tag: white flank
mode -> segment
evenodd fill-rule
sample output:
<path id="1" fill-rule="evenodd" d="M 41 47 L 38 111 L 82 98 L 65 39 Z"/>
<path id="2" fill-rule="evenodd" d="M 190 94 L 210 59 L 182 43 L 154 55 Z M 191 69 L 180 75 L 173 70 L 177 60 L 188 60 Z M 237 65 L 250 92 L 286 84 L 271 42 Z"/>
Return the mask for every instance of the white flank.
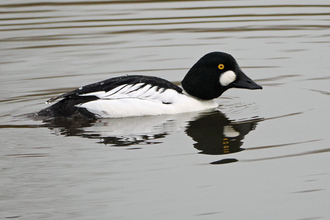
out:
<path id="1" fill-rule="evenodd" d="M 236 74 L 232 71 L 231 70 L 224 72 L 220 77 L 220 83 L 222 86 L 226 86 L 235 81 L 236 77 Z"/>
<path id="2" fill-rule="evenodd" d="M 203 110 L 211 108 L 215 108 L 219 105 L 213 100 L 209 100 L 205 101 L 196 99 L 185 94 L 180 94 L 176 91 L 172 89 L 166 89 L 165 91 L 161 89 L 157 91 L 157 86 L 147 85 L 139 88 L 136 84 L 135 86 L 126 86 L 114 93 L 113 90 L 101 94 L 101 92 L 97 93 L 97 95 L 100 99 L 82 104 L 76 106 L 79 107 L 85 108 L 89 111 L 103 118 L 129 117 L 130 116 L 155 115 L 166 114 L 174 114 L 186 112 L 190 112 Z"/>

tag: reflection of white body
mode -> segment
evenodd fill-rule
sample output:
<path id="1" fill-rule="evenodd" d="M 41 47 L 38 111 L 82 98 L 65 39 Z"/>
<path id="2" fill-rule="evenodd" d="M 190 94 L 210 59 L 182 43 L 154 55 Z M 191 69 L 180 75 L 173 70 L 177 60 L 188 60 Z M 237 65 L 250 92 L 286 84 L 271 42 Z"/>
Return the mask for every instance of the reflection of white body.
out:
<path id="1" fill-rule="evenodd" d="M 97 134 L 101 137 L 119 137 L 123 136 L 128 137 L 134 137 L 142 135 L 153 135 L 167 133 L 167 134 L 176 131 L 184 130 L 187 125 L 187 122 L 194 120 L 199 117 L 200 111 L 199 113 L 193 112 L 181 114 L 163 115 L 153 116 L 131 117 L 119 118 L 105 119 L 101 119 L 96 122 L 92 127 L 88 127 L 84 128 L 84 134 Z"/>

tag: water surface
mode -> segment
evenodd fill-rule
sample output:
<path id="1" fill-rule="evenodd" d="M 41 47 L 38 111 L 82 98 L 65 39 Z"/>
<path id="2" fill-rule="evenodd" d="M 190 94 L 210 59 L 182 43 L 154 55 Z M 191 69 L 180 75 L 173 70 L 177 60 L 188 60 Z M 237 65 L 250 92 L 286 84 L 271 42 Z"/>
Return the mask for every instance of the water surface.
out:
<path id="1" fill-rule="evenodd" d="M 10 0 L 0 2 L 0 103 L 0 137 L 2 149 L 0 155 L 0 212 L 3 219 L 233 219 L 328 219 L 330 198 L 329 125 L 329 93 L 330 5 L 325 1 L 284 1 L 273 3 L 262 1 L 72 1 L 65 0 L 45 2 Z M 262 91 L 230 90 L 218 99 L 219 106 L 216 110 L 183 114 L 90 121 L 72 120 L 55 120 L 47 121 L 33 120 L 23 115 L 43 109 L 47 99 L 89 83 L 127 74 L 138 74 L 158 76 L 179 83 L 190 67 L 202 56 L 210 51 L 225 51 L 234 56 L 246 74 L 264 87 Z"/>

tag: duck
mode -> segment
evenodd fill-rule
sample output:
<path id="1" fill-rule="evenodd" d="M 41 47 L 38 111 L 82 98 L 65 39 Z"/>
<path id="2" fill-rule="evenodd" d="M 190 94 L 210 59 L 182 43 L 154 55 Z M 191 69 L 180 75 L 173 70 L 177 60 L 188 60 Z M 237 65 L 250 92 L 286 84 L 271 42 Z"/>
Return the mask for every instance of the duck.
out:
<path id="1" fill-rule="evenodd" d="M 180 86 L 161 78 L 153 76 L 137 75 L 127 75 L 108 79 L 81 87 L 74 90 L 50 99 L 46 103 L 58 102 L 36 113 L 37 116 L 56 118 L 60 118 L 81 117 L 94 119 L 101 118 L 115 118 L 139 116 L 171 114 L 200 111 L 215 108 L 220 105 L 214 100 L 219 97 L 227 90 L 233 88 L 240 88 L 253 90 L 262 88 L 242 71 L 234 57 L 228 53 L 216 51 L 207 54 L 200 58 L 190 69 L 184 77 Z"/>

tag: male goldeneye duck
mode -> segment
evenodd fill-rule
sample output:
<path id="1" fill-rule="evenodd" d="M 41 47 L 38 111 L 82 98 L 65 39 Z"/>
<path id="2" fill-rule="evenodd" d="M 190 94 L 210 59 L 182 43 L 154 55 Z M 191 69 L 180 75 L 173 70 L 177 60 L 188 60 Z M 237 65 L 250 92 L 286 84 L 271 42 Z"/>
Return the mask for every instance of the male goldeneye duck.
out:
<path id="1" fill-rule="evenodd" d="M 171 114 L 203 110 L 211 108 L 215 108 L 219 105 L 213 100 L 228 89 L 232 88 L 263 89 L 257 84 L 243 73 L 236 61 L 231 55 L 223 52 L 211 52 L 204 56 L 193 65 L 184 78 L 182 82 L 182 88 L 166 80 L 157 77 L 136 75 L 117 77 L 84 86 L 72 91 L 46 101 L 49 103 L 61 98 L 61 100 L 49 107 L 37 112 L 37 116 L 56 117 L 66 117 L 81 116 L 89 118 L 104 118 L 138 116 L 148 115 Z"/>

